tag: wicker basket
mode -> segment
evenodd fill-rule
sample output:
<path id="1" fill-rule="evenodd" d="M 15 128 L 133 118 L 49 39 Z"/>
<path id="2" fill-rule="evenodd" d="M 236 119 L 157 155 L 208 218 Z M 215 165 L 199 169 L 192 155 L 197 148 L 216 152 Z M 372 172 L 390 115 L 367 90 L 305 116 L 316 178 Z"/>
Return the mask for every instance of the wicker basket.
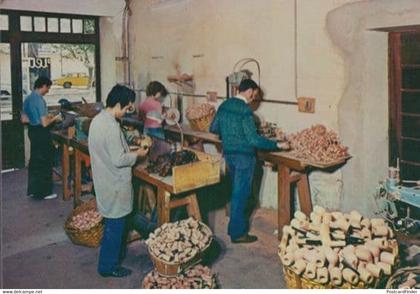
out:
<path id="1" fill-rule="evenodd" d="M 188 260 L 182 263 L 170 262 L 160 259 L 153 254 L 149 248 L 148 252 L 153 262 L 155 268 L 161 276 L 168 277 L 173 277 L 177 276 L 196 264 L 200 263 L 205 252 L 209 247 L 212 242 L 212 237 L 204 249 L 196 255 L 192 257 Z M 211 230 L 205 224 L 201 223 L 209 232 L 211 235 Z"/>
<path id="2" fill-rule="evenodd" d="M 377 279 L 371 284 L 367 284 L 362 281 L 360 281 L 355 285 L 349 283 L 344 280 L 341 286 L 337 286 L 331 283 L 322 284 L 299 275 L 293 271 L 290 267 L 283 266 L 284 279 L 286 283 L 287 288 L 292 289 L 360 289 L 379 288 L 383 288 L 389 276 L 381 275 L 383 276 Z M 398 256 L 399 251 L 397 242 L 394 247 L 393 251 L 396 256 Z M 398 266 L 399 262 L 398 259 L 393 269 L 394 271 Z"/>
<path id="3" fill-rule="evenodd" d="M 188 276 L 188 271 L 185 272 L 184 275 L 180 275 L 175 277 L 164 277 L 154 269 L 146 275 L 141 284 L 141 288 L 146 289 L 161 289 L 165 288 L 165 289 L 169 288 L 174 289 L 187 289 L 183 287 L 177 288 L 169 285 L 177 282 L 182 281 Z M 216 274 L 212 273 L 212 281 L 205 281 L 199 276 L 194 276 L 194 280 L 200 283 L 199 289 L 214 289 L 218 288 L 217 278 Z M 151 278 L 153 278 L 152 284 L 147 281 L 148 280 L 150 281 Z M 195 266 L 190 269 L 194 270 Z M 187 288 L 192 289 L 194 288 Z"/>
<path id="4" fill-rule="evenodd" d="M 216 113 L 216 112 L 213 108 L 207 115 L 200 118 L 194 119 L 190 119 L 187 117 L 189 121 L 191 128 L 196 131 L 207 132 L 208 132 L 212 121 Z"/>
<path id="5" fill-rule="evenodd" d="M 388 289 L 398 289 L 400 286 L 402 281 L 401 280 L 403 277 L 411 273 L 418 275 L 416 276 L 420 276 L 420 266 L 416 266 L 412 267 L 408 267 L 402 268 L 396 271 L 394 275 L 392 275 L 390 279 L 389 278 L 385 288 Z"/>
<path id="6" fill-rule="evenodd" d="M 87 230 L 83 231 L 74 228 L 70 226 L 73 216 L 77 215 L 86 211 L 93 210 L 97 210 L 96 202 L 96 198 L 83 203 L 74 209 L 65 222 L 64 229 L 71 241 L 75 244 L 94 248 L 99 247 L 103 234 L 104 229 L 104 225 L 102 221 L 93 227 Z"/>

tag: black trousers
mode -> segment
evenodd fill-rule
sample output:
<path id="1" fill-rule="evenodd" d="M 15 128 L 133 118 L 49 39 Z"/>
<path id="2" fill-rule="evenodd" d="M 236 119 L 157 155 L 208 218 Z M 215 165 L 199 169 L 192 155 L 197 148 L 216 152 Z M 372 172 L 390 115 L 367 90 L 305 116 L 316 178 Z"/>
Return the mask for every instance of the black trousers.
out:
<path id="1" fill-rule="evenodd" d="M 52 188 L 53 184 L 52 180 L 53 154 L 53 148 L 51 136 L 49 129 L 41 126 L 28 126 L 28 133 L 30 141 L 30 157 L 28 171 L 28 180 L 27 195 L 33 195 L 37 198 L 43 198 L 48 195 L 52 194 Z"/>

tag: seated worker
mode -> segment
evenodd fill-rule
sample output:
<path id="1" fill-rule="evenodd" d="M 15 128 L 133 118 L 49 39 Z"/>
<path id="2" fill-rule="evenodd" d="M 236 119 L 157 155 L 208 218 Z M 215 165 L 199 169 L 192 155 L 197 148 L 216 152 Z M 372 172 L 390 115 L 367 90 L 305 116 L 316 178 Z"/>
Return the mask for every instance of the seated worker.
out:
<path id="1" fill-rule="evenodd" d="M 157 81 L 152 81 L 147 85 L 146 91 L 147 99 L 140 105 L 139 110 L 141 116 L 144 117 L 144 134 L 161 139 L 165 139 L 165 137 L 162 125 L 164 119 L 162 106 L 161 101 L 163 98 L 167 96 L 168 92 L 164 85 Z"/>
<path id="2" fill-rule="evenodd" d="M 127 217 L 132 211 L 133 205 L 132 168 L 139 157 L 145 157 L 148 151 L 140 148 L 134 152 L 130 152 L 129 147 L 121 130 L 118 120 L 122 118 L 128 109 L 132 108 L 135 97 L 134 91 L 122 85 L 115 85 L 109 93 L 106 100 L 106 109 L 102 110 L 92 121 L 89 131 L 88 141 L 97 205 L 99 211 L 104 218 L 105 226 L 99 254 L 98 271 L 102 277 L 123 277 L 131 274 L 131 270 L 120 266 L 121 259 L 125 251 L 125 237 Z"/>
<path id="3" fill-rule="evenodd" d="M 232 185 L 231 207 L 230 220 L 228 226 L 228 233 L 233 243 L 249 243 L 257 241 L 257 237 L 249 234 L 249 220 L 246 212 L 246 208 L 248 200 L 251 195 L 251 191 L 256 161 L 256 149 L 272 150 L 289 148 L 288 143 L 278 143 L 258 135 L 253 116 L 253 112 L 248 104 L 254 100 L 259 91 L 259 87 L 253 80 L 245 79 L 239 84 L 239 94 L 235 97 L 225 100 L 219 107 L 210 127 L 210 132 L 214 133 L 219 135 L 222 142 L 223 151 Z"/>

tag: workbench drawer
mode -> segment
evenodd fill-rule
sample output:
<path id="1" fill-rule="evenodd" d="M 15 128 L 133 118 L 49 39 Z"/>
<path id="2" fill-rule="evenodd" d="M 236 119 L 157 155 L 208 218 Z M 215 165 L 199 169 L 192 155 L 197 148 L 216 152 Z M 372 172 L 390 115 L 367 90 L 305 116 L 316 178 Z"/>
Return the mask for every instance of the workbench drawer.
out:
<path id="1" fill-rule="evenodd" d="M 216 155 L 212 155 L 191 149 L 190 150 L 197 154 L 199 161 L 188 164 L 173 167 L 172 172 L 172 182 L 174 193 L 179 193 L 218 183 L 220 182 L 221 162 L 221 158 Z"/>

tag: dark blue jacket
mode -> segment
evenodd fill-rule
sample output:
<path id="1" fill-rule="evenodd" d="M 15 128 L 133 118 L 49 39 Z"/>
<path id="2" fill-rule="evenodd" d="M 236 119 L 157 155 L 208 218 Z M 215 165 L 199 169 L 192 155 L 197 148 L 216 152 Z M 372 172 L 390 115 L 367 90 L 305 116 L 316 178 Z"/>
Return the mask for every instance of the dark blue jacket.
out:
<path id="1" fill-rule="evenodd" d="M 240 153 L 253 155 L 257 149 L 273 150 L 277 149 L 276 142 L 265 138 L 257 134 L 257 131 L 253 117 L 253 113 L 250 107 L 242 100 L 234 97 L 224 101 L 220 106 L 210 127 L 210 132 L 214 133 L 219 135 L 222 141 L 223 151 L 226 154 L 236 154 Z"/>

